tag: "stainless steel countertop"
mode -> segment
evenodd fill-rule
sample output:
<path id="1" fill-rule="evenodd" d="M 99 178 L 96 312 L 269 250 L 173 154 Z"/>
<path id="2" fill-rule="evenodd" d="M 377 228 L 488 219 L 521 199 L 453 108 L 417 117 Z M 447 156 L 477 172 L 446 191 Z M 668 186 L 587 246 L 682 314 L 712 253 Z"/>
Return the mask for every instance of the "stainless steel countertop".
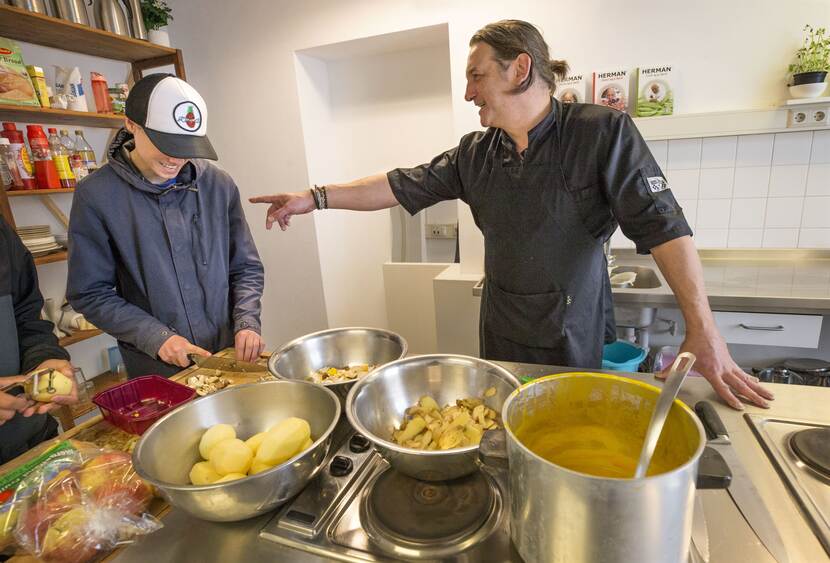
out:
<path id="1" fill-rule="evenodd" d="M 830 253 L 816 250 L 792 251 L 758 250 L 760 251 L 700 251 L 706 290 L 711 307 L 715 310 L 779 313 L 814 314 L 830 314 Z M 651 289 L 613 288 L 615 305 L 678 307 L 674 295 L 650 255 L 638 255 L 632 251 L 615 249 L 612 253 L 616 259 L 616 266 L 646 266 L 653 269 L 662 283 L 661 288 Z"/>
<path id="2" fill-rule="evenodd" d="M 163 519 L 165 527 L 119 553 L 115 559 L 120 562 L 176 561 L 223 562 L 234 561 L 257 562 L 274 561 L 304 563 L 323 563 L 327 559 L 258 539 L 259 530 L 271 519 L 271 514 L 238 523 L 216 523 L 199 521 L 173 508 Z M 729 432 L 740 459 L 752 476 L 754 484 L 772 513 L 792 562 L 810 562 L 827 561 L 827 555 L 789 494 L 740 412 L 732 410 L 719 402 L 709 384 L 700 377 L 689 377 L 684 384 L 678 397 L 691 406 L 703 398 L 713 402 Z M 712 563 L 747 561 L 755 563 L 775 563 L 773 559 L 761 544 L 748 526 L 726 491 L 702 491 L 708 530 Z M 830 389 L 813 387 L 770 384 L 777 398 L 769 410 L 748 406 L 745 412 L 811 420 L 830 423 Z M 574 370 L 567 368 L 500 362 L 519 375 L 540 375 Z M 660 385 L 650 374 L 627 374 L 634 378 Z"/>

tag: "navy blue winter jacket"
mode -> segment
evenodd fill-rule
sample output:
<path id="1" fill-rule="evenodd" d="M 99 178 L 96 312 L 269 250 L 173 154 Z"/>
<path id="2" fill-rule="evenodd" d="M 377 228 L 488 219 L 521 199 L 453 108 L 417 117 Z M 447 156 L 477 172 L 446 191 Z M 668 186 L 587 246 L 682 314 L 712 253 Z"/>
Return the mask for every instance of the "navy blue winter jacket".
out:
<path id="1" fill-rule="evenodd" d="M 109 162 L 80 183 L 74 195 L 69 228 L 69 268 L 67 296 L 73 307 L 95 325 L 118 339 L 130 378 L 149 373 L 173 374 L 177 369 L 156 359 L 159 348 L 172 335 L 177 333 L 197 345 L 213 352 L 233 344 L 235 333 L 245 328 L 260 332 L 261 297 L 264 285 L 264 272 L 241 205 L 238 189 L 229 175 L 207 161 L 195 160 L 184 166 L 175 184 L 164 189 L 147 181 L 132 164 L 127 153 L 133 146 L 132 135 L 122 128 L 109 147 Z"/>

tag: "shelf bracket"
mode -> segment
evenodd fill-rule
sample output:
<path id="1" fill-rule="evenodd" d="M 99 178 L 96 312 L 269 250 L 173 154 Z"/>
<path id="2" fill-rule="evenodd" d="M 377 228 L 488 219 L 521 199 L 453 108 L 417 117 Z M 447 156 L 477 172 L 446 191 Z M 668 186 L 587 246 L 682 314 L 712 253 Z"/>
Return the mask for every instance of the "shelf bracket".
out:
<path id="1" fill-rule="evenodd" d="M 58 221 L 64 225 L 64 227 L 68 229 L 69 221 L 65 214 L 62 211 L 54 202 L 49 195 L 42 195 L 38 197 L 40 197 L 41 201 L 53 215 Z"/>

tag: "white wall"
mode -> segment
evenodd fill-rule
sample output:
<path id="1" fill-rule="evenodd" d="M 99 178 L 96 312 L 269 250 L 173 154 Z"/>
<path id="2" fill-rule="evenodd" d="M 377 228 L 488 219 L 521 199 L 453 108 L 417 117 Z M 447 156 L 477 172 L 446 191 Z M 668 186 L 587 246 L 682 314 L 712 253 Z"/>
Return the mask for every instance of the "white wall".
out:
<path id="1" fill-rule="evenodd" d="M 433 26 L 408 33 L 404 32 L 342 44 L 327 45 L 298 51 L 296 70 L 309 179 L 319 185 L 346 181 L 405 164 L 417 164 L 452 145 L 451 108 L 447 34 L 446 26 Z M 392 214 L 400 214 L 398 209 L 363 213 L 335 210 L 317 212 L 315 223 L 328 322 L 330 326 L 388 326 L 382 266 L 392 258 Z M 419 225 L 419 219 L 408 221 Z"/>
<path id="2" fill-rule="evenodd" d="M 556 57 L 568 59 L 576 72 L 611 66 L 634 67 L 644 63 L 670 62 L 682 71 L 683 85 L 678 91 L 677 109 L 680 113 L 769 107 L 786 98 L 785 69 L 800 42 L 802 25 L 830 26 L 830 4 L 823 0 L 747 0 L 690 2 L 671 0 L 658 4 L 645 0 L 613 3 L 590 0 L 582 3 L 481 0 L 474 5 L 460 0 L 354 1 L 321 0 L 313 3 L 247 1 L 243 10 L 228 16 L 228 3 L 218 0 L 174 0 L 173 41 L 183 50 L 189 78 L 212 107 L 210 133 L 225 166 L 237 180 L 244 195 L 299 190 L 309 185 L 298 95 L 293 83 L 295 50 L 447 22 L 449 31 L 453 139 L 479 127 L 474 107 L 463 100 L 467 43 L 472 33 L 488 22 L 507 17 L 526 19 L 540 26 Z M 267 271 L 264 326 L 270 346 L 324 324 L 326 316 L 313 217 L 296 217 L 289 232 L 265 233 L 261 226 L 265 209 L 248 210 Z M 480 238 L 464 205 L 460 206 L 462 271 L 480 271 L 482 260 Z M 367 154 L 388 142 L 393 133 L 384 130 L 375 142 L 360 147 Z M 413 84 L 419 77 L 413 73 L 403 79 Z M 268 142 L 243 141 L 266 135 Z"/>

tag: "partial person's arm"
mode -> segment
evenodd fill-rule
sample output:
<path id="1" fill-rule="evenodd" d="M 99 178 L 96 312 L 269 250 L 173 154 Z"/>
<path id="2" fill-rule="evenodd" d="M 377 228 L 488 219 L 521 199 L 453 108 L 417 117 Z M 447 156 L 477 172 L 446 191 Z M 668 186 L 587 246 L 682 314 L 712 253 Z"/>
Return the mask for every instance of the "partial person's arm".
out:
<path id="1" fill-rule="evenodd" d="M 69 230 L 69 255 L 67 297 L 74 309 L 82 314 L 97 327 L 119 340 L 130 343 L 149 356 L 184 367 L 191 363 L 186 358 L 188 352 L 207 356 L 211 353 L 190 343 L 156 318 L 120 297 L 116 291 L 116 260 L 108 240 L 108 229 L 91 204 L 85 201 L 82 191 L 78 191 L 73 199 Z"/>
<path id="2" fill-rule="evenodd" d="M 673 291 L 685 320 L 686 334 L 680 352 L 688 351 L 694 353 L 697 359 L 694 369 L 703 375 L 710 383 L 719 396 L 733 408 L 743 409 L 742 402 L 734 395 L 737 393 L 756 405 L 768 408 L 767 399 L 774 399 L 773 394 L 759 384 L 757 379 L 747 374 L 737 366 L 716 326 L 705 292 L 701 263 L 691 237 L 685 236 L 667 242 L 651 249 L 651 254 Z"/>
<path id="3" fill-rule="evenodd" d="M 344 209 L 360 211 L 371 211 L 394 207 L 399 204 L 394 195 L 386 174 L 380 173 L 344 184 L 327 184 L 325 187 L 327 199 L 327 207 L 333 209 Z M 310 190 L 306 191 L 266 196 L 259 196 L 248 199 L 252 203 L 270 203 L 266 219 L 266 228 L 270 230 L 274 223 L 278 223 L 283 231 L 290 227 L 291 216 L 306 214 L 316 209 L 314 200 Z"/>
<path id="4" fill-rule="evenodd" d="M 25 416 L 46 413 L 62 404 L 74 404 L 78 401 L 73 370 L 67 350 L 59 345 L 58 339 L 53 332 L 54 325 L 51 321 L 40 319 L 44 301 L 39 288 L 36 267 L 30 253 L 12 232 L 9 257 L 12 266 L 11 293 L 17 330 L 21 371 L 25 373 L 49 368 L 61 371 L 72 383 L 72 390 L 68 395 L 55 396 L 50 403 L 38 403 L 23 400 L 24 406 L 18 410 Z M 6 377 L 6 384 L 22 381 L 23 377 L 16 380 Z M 6 401 L 7 404 L 19 404 L 19 401 Z"/>
<path id="5" fill-rule="evenodd" d="M 264 270 L 244 214 L 237 187 L 233 186 L 229 211 L 229 282 L 231 303 L 233 308 L 232 313 L 233 331 L 235 335 L 236 358 L 248 362 L 255 361 L 264 349 L 264 342 L 261 337 L 261 299 L 264 288 Z"/>
<path id="6" fill-rule="evenodd" d="M 21 371 L 25 373 L 30 371 L 46 360 L 69 360 L 70 356 L 66 350 L 59 345 L 57 337 L 53 333 L 54 326 L 52 322 L 40 318 L 43 305 L 43 298 L 38 285 L 37 270 L 31 255 L 17 238 L 13 236 L 9 257 L 10 263 L 14 265 L 11 269 L 13 279 L 11 286 L 15 320 L 17 327 Z"/>

